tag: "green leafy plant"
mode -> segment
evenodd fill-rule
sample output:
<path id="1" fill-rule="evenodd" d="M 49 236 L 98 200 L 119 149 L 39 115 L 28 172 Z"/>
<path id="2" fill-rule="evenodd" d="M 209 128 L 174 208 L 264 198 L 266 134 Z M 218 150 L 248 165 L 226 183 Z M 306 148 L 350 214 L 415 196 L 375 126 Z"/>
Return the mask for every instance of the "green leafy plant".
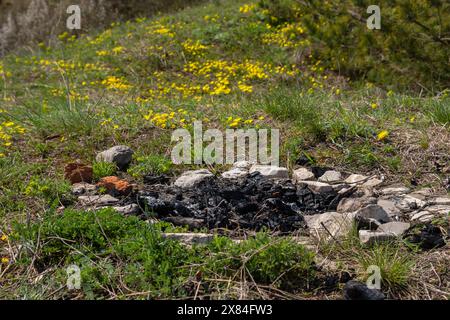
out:
<path id="1" fill-rule="evenodd" d="M 95 162 L 92 167 L 93 169 L 93 176 L 94 180 L 98 180 L 102 178 L 107 176 L 111 176 L 115 175 L 117 171 L 117 167 L 114 163 L 106 162 Z"/>

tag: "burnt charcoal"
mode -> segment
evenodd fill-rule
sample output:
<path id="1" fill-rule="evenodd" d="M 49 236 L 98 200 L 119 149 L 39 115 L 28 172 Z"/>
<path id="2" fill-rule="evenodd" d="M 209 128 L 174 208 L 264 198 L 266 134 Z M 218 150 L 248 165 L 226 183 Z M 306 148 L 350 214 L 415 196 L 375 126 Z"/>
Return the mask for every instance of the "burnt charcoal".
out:
<path id="1" fill-rule="evenodd" d="M 320 177 L 327 171 L 332 170 L 332 168 L 327 167 L 313 166 L 312 165 L 311 170 L 314 175 L 316 179 Z"/>
<path id="2" fill-rule="evenodd" d="M 168 221 L 176 217 L 196 219 L 197 222 L 203 221 L 204 226 L 211 228 L 223 228 L 232 229 L 241 228 L 255 230 L 259 230 L 267 228 L 284 232 L 289 232 L 306 227 L 303 215 L 328 211 L 331 203 L 337 195 L 335 191 L 325 194 L 316 194 L 306 187 L 295 185 L 289 180 L 273 180 L 263 177 L 258 171 L 237 180 L 232 180 L 219 178 L 206 180 L 195 188 L 186 190 L 170 185 L 147 185 L 137 198 L 142 207 L 157 214 L 159 218 Z"/>
<path id="3" fill-rule="evenodd" d="M 417 233 L 417 231 L 411 234 L 407 234 L 405 237 L 407 241 L 412 242 L 410 243 L 418 244 L 420 248 L 424 250 L 428 250 L 441 247 L 445 245 L 444 235 L 439 227 L 435 226 L 430 223 L 428 223 L 421 228 Z"/>
<path id="4" fill-rule="evenodd" d="M 303 154 L 296 160 L 296 164 L 301 165 L 299 166 L 304 166 L 310 164 L 315 160 L 313 158 L 309 158 L 304 154 Z"/>
<path id="5" fill-rule="evenodd" d="M 144 183 L 147 184 L 151 185 L 158 184 L 167 184 L 170 182 L 170 178 L 169 176 L 165 174 L 160 174 L 162 175 L 147 175 L 143 177 Z"/>
<path id="6" fill-rule="evenodd" d="M 349 300 L 384 300 L 385 296 L 382 292 L 376 289 L 371 289 L 367 287 L 367 285 L 360 282 L 354 280 L 350 280 L 345 284 L 344 289 L 344 299 Z"/>
<path id="7" fill-rule="evenodd" d="M 164 201 L 159 199 L 152 196 L 148 196 L 142 195 L 143 196 L 139 196 L 139 203 L 141 207 L 151 212 L 164 215 L 164 214 L 168 214 L 173 211 L 173 207 L 169 204 Z"/>

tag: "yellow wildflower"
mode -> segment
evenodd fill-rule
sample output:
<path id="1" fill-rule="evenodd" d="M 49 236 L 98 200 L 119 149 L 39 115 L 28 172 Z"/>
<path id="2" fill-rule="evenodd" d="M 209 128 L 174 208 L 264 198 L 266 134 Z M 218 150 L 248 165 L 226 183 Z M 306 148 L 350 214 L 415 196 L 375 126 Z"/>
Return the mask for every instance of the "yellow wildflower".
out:
<path id="1" fill-rule="evenodd" d="M 390 133 L 386 130 L 384 130 L 380 132 L 377 135 L 377 140 L 380 141 L 386 138 L 389 134 Z"/>

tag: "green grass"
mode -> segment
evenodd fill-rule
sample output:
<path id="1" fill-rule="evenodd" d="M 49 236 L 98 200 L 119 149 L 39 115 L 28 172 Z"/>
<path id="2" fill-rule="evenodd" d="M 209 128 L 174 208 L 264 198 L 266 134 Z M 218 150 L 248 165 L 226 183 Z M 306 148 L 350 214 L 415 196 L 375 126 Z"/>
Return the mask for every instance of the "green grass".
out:
<path id="1" fill-rule="evenodd" d="M 16 265 L 17 268 L 33 265 L 37 270 L 45 270 L 53 266 L 59 266 L 53 272 L 43 275 L 40 285 L 55 288 L 65 284 L 66 279 L 65 268 L 74 263 L 82 269 L 82 293 L 84 298 L 105 298 L 113 292 L 118 294 L 117 298 L 126 298 L 128 294 L 138 293 L 136 298 L 171 298 L 191 296 L 195 294 L 195 276 L 200 274 L 201 280 L 200 293 L 213 297 L 233 298 L 237 291 L 236 285 L 244 280 L 254 284 L 267 285 L 282 289 L 307 289 L 307 283 L 315 278 L 313 254 L 287 237 L 274 240 L 266 233 L 259 233 L 255 237 L 238 244 L 225 237 L 216 237 L 210 244 L 187 247 L 173 240 L 166 240 L 161 237 L 161 226 L 152 226 L 134 217 L 124 217 L 110 208 L 94 212 L 66 210 L 62 215 L 46 214 L 41 221 L 33 223 L 29 226 L 17 224 L 12 232 L 14 240 L 27 243 L 27 248 L 21 253 Z M 19 289 L 28 292 L 27 297 L 38 296 L 39 286 L 30 283 Z M 70 297 L 70 293 L 64 292 L 51 297 Z M 256 287 L 252 288 L 253 294 L 257 295 Z"/>
<path id="2" fill-rule="evenodd" d="M 260 7 L 245 13 L 239 8 L 248 2 L 224 0 L 193 7 L 177 12 L 119 24 L 76 38 L 62 36 L 52 47 L 40 46 L 9 54 L 0 60 L 0 228 L 11 231 L 13 221 L 18 221 L 16 244 L 26 246 L 17 265 L 8 274 L 8 297 L 43 298 L 56 290 L 55 298 L 72 297 L 72 293 L 56 291 L 65 282 L 65 266 L 74 262 L 83 266 L 83 298 L 148 298 L 186 297 L 195 294 L 195 275 L 203 274 L 200 292 L 209 297 L 235 297 L 243 280 L 290 291 L 305 291 L 307 283 L 317 278 L 311 263 L 312 255 L 291 241 L 261 234 L 239 245 L 219 236 L 209 246 L 188 248 L 161 238 L 161 230 L 175 230 L 163 223 L 153 228 L 134 218 L 123 218 L 111 211 L 97 213 L 73 211 L 69 187 L 62 178 L 65 164 L 77 160 L 93 165 L 95 179 L 114 174 L 116 169 L 109 164 L 92 162 L 96 154 L 115 145 L 126 144 L 136 152 L 128 173 L 140 185 L 144 176 L 150 174 L 175 175 L 190 167 L 172 165 L 170 158 L 172 148 L 171 135 L 174 129 L 184 127 L 191 131 L 193 120 L 202 120 L 205 128 L 228 129 L 235 118 L 241 118 L 237 128 L 279 128 L 281 135 L 281 165 L 293 166 L 298 158 L 305 156 L 311 164 L 327 166 L 356 173 L 376 171 L 396 182 L 430 176 L 444 178 L 434 162 L 450 162 L 449 90 L 434 93 L 403 91 L 363 81 L 351 81 L 316 57 L 316 44 L 299 44 L 311 34 L 286 33 L 289 28 L 284 22 L 292 18 L 293 11 L 278 8 L 280 16 L 276 24 Z M 353 237 L 340 257 L 349 266 L 361 269 L 370 261 L 383 264 L 388 290 L 403 286 L 407 271 L 400 266 L 404 262 L 396 252 L 380 248 L 365 252 Z M 34 257 L 38 274 L 44 272 L 43 282 L 36 286 L 27 280 L 26 271 Z M 384 130 L 390 132 L 386 138 L 378 141 L 377 134 Z M 54 211 L 64 205 L 67 209 L 61 217 Z M 209 169 L 218 173 L 225 168 L 217 166 Z M 429 185 L 440 189 L 438 178 Z M 252 295 L 264 298 L 251 287 Z M 294 38 L 295 44 L 282 45 Z M 132 292 L 147 292 L 133 297 Z"/>
<path id="3" fill-rule="evenodd" d="M 95 162 L 92 167 L 93 171 L 93 176 L 94 180 L 99 180 L 104 177 L 111 176 L 115 175 L 118 169 L 116 165 L 114 163 L 104 162 Z"/>

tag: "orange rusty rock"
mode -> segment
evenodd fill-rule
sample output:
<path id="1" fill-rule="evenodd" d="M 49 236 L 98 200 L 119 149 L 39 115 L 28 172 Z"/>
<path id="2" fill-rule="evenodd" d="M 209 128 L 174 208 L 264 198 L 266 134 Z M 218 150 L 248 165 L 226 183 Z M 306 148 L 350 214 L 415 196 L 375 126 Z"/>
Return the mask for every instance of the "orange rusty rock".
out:
<path id="1" fill-rule="evenodd" d="M 98 187 L 102 187 L 106 188 L 109 192 L 115 193 L 114 194 L 118 193 L 119 194 L 126 195 L 130 194 L 133 188 L 131 184 L 124 180 L 122 180 L 115 176 L 109 176 L 101 179 L 97 184 Z"/>
<path id="2" fill-rule="evenodd" d="M 93 170 L 91 166 L 86 165 L 78 163 L 70 163 L 65 166 L 64 170 L 65 174 L 65 178 L 71 182 L 71 184 L 79 183 L 82 182 L 86 182 L 88 183 L 92 181 L 93 175 Z"/>

